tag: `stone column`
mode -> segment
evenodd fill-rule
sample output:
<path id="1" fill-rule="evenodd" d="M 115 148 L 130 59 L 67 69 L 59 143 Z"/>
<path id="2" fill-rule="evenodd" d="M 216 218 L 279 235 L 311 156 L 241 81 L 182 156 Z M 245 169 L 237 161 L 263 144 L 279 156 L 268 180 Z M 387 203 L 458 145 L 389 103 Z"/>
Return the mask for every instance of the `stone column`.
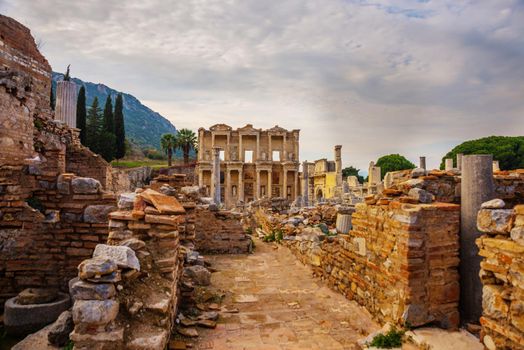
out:
<path id="1" fill-rule="evenodd" d="M 298 197 L 299 191 L 299 182 L 298 169 L 295 170 L 294 183 L 294 195 L 292 199 L 294 200 Z"/>
<path id="2" fill-rule="evenodd" d="M 460 170 L 462 170 L 462 163 L 463 155 L 464 154 L 460 153 L 456 155 L 457 164 L 457 168 Z"/>
<path id="3" fill-rule="evenodd" d="M 225 202 L 227 206 L 230 206 L 231 202 L 231 171 L 230 169 L 226 169 L 226 173 L 225 190 L 225 197 L 224 195 Z"/>
<path id="4" fill-rule="evenodd" d="M 56 98 L 55 115 L 55 119 L 59 120 L 65 123 L 72 128 L 76 128 L 76 115 L 77 95 L 76 84 L 72 81 L 57 81 Z"/>
<path id="5" fill-rule="evenodd" d="M 244 187 L 243 174 L 243 170 L 241 169 L 239 169 L 238 178 L 238 186 L 237 191 L 238 195 L 238 199 L 244 202 Z"/>
<path id="6" fill-rule="evenodd" d="M 256 199 L 260 199 L 260 170 L 258 169 L 256 169 Z"/>
<path id="7" fill-rule="evenodd" d="M 214 154 L 213 163 L 213 198 L 215 204 L 219 205 L 221 202 L 220 176 L 220 148 L 214 146 L 213 150 Z"/>
<path id="8" fill-rule="evenodd" d="M 198 175 L 198 181 L 199 187 L 203 187 L 203 170 L 200 170 L 199 168 Z"/>
<path id="9" fill-rule="evenodd" d="M 308 175 L 309 177 L 308 170 L 308 166 L 307 161 L 302 162 L 303 169 L 303 173 L 302 171 L 303 177 L 303 187 L 304 189 L 302 195 L 303 201 L 303 205 L 305 206 L 309 206 L 309 184 Z"/>
<path id="10" fill-rule="evenodd" d="M 238 159 L 242 162 L 245 162 L 244 151 L 243 152 L 242 138 L 242 134 L 239 134 L 239 155 Z"/>
<path id="11" fill-rule="evenodd" d="M 342 170 L 341 149 L 342 145 L 336 145 L 334 149 L 335 160 L 336 180 L 336 186 L 338 187 L 342 186 Z"/>
<path id="12" fill-rule="evenodd" d="M 283 169 L 283 193 L 282 197 L 286 199 L 287 199 L 287 174 L 288 170 L 284 168 Z"/>
<path id="13" fill-rule="evenodd" d="M 477 214 L 482 203 L 494 198 L 494 189 L 492 165 L 492 155 L 465 155 L 462 160 L 461 197 L 461 218 L 460 247 L 460 286 L 461 290 L 460 303 L 461 319 L 463 323 L 477 323 L 482 313 L 482 285 L 479 275 L 481 257 L 478 254 L 478 248 L 475 241 L 481 234 L 477 228 Z"/>
<path id="14" fill-rule="evenodd" d="M 256 161 L 259 161 L 260 159 L 260 133 L 257 133 L 256 138 Z"/>
<path id="15" fill-rule="evenodd" d="M 271 198 L 272 196 L 272 169 L 269 169 L 267 173 L 268 179 L 267 190 L 266 190 L 268 198 Z"/>
<path id="16" fill-rule="evenodd" d="M 492 164 L 493 172 L 501 171 L 500 170 L 499 162 L 498 160 L 494 160 Z"/>
<path id="17" fill-rule="evenodd" d="M 446 158 L 445 161 L 445 170 L 448 171 L 452 170 L 453 168 L 453 159 L 451 158 Z"/>
<path id="18" fill-rule="evenodd" d="M 420 156 L 419 167 L 420 168 L 426 170 L 426 157 L 424 156 Z"/>

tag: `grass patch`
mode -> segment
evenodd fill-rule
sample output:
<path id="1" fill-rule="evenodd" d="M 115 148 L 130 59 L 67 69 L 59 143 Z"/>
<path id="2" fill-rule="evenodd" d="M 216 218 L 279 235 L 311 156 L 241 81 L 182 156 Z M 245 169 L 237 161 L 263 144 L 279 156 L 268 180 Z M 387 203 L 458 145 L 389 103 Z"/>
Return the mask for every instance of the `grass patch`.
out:
<path id="1" fill-rule="evenodd" d="M 157 160 L 146 159 L 142 160 L 114 160 L 110 163 L 113 167 L 122 168 L 134 168 L 138 167 L 147 166 L 151 167 L 155 169 L 159 168 L 166 167 L 168 166 L 167 161 L 163 160 Z"/>
<path id="2" fill-rule="evenodd" d="M 389 349 L 402 346 L 402 339 L 404 335 L 405 331 L 401 330 L 398 330 L 394 327 L 384 334 L 379 334 L 374 337 L 369 345 L 374 347 L 381 348 Z"/>

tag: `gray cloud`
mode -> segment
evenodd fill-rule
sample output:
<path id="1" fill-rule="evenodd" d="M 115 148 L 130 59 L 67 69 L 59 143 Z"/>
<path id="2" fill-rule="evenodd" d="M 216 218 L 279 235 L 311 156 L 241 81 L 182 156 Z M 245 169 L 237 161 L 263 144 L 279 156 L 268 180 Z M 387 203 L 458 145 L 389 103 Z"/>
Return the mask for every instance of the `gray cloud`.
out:
<path id="1" fill-rule="evenodd" d="M 164 1 L 158 0 L 98 1 L 38 0 L 2 0 L 0 11 L 26 24 L 44 42 L 43 51 L 55 70 L 61 70 L 72 62 L 73 74 L 85 80 L 100 82 L 135 95 L 167 117 L 177 126 L 195 128 L 223 121 L 237 127 L 250 122 L 261 128 L 276 125 L 302 129 L 301 148 L 302 158 L 311 160 L 331 155 L 333 144 L 343 144 L 344 163 L 366 168 L 369 161 L 387 153 L 402 153 L 414 160 L 423 154 L 429 157 L 429 165 L 436 166 L 444 153 L 463 140 L 495 134 L 518 135 L 522 127 L 524 84 L 524 5 L 517 0 L 501 0 L 493 2 L 389 0 L 363 1 L 282 0 L 277 2 L 228 0 Z"/>

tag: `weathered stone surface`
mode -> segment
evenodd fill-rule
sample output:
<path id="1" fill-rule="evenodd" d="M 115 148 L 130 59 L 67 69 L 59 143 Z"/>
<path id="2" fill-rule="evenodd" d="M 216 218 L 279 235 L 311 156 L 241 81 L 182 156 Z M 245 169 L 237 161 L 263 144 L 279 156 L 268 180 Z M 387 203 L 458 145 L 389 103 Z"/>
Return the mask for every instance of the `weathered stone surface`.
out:
<path id="1" fill-rule="evenodd" d="M 73 300 L 104 300 L 112 298 L 116 295 L 116 290 L 114 284 L 110 283 L 99 283 L 95 284 L 86 282 L 81 280 L 77 280 L 72 282 L 70 286 L 70 293 Z"/>
<path id="2" fill-rule="evenodd" d="M 514 213 L 512 209 L 482 209 L 478 212 L 477 221 L 477 228 L 482 232 L 497 234 L 507 234 L 510 232 L 514 218 Z"/>
<path id="3" fill-rule="evenodd" d="M 177 330 L 178 333 L 184 336 L 188 337 L 195 338 L 199 336 L 198 331 L 194 328 L 190 327 L 186 328 L 182 327 L 179 327 Z"/>
<path id="4" fill-rule="evenodd" d="M 103 257 L 108 258 L 112 260 L 117 264 L 119 268 L 127 268 L 134 269 L 140 271 L 140 264 L 136 256 L 134 251 L 130 248 L 125 246 L 111 246 L 103 244 L 98 244 L 95 248 L 93 255 L 93 257 Z"/>
<path id="5" fill-rule="evenodd" d="M 118 314 L 119 308 L 119 303 L 114 300 L 105 300 L 101 301 L 95 300 L 78 300 L 74 303 L 73 310 L 73 319 L 75 324 L 98 325 L 105 325 L 115 319 Z"/>
<path id="6" fill-rule="evenodd" d="M 501 199 L 495 199 L 488 201 L 481 204 L 481 209 L 503 209 L 505 206 L 505 202 Z"/>
<path id="7" fill-rule="evenodd" d="M 499 319 L 507 317 L 509 311 L 509 307 L 502 297 L 503 287 L 495 285 L 485 285 L 483 288 L 483 297 L 482 304 L 483 310 L 486 315 L 495 319 Z"/>
<path id="8" fill-rule="evenodd" d="M 426 170 L 422 168 L 416 168 L 412 170 L 411 175 L 412 178 L 416 178 L 427 175 L 426 174 Z"/>
<path id="9" fill-rule="evenodd" d="M 123 193 L 119 194 L 118 199 L 118 209 L 121 210 L 132 210 L 133 208 L 133 204 L 135 200 L 137 194 L 133 192 L 128 192 L 130 193 Z"/>
<path id="10" fill-rule="evenodd" d="M 520 226 L 512 229 L 510 233 L 510 236 L 512 240 L 522 245 L 524 245 L 524 226 Z"/>
<path id="11" fill-rule="evenodd" d="M 408 196 L 417 200 L 418 202 L 423 203 L 431 203 L 433 200 L 433 195 L 430 193 L 422 189 L 418 188 L 411 188 L 408 193 Z"/>
<path id="12" fill-rule="evenodd" d="M 116 271 L 118 267 L 117 262 L 108 256 L 107 255 L 103 256 L 100 255 L 91 259 L 84 260 L 78 267 L 79 273 L 79 277 L 82 279 L 88 279 L 110 274 Z"/>
<path id="13" fill-rule="evenodd" d="M 101 189 L 101 185 L 99 181 L 95 179 L 91 178 L 81 177 L 76 177 L 72 179 L 71 184 L 72 189 L 75 194 L 94 194 L 98 193 Z"/>
<path id="14" fill-rule="evenodd" d="M 166 346 L 167 342 L 169 338 L 169 331 L 162 329 L 158 329 L 156 330 L 150 330 L 145 334 L 141 334 L 133 336 L 131 340 L 126 344 L 126 349 L 133 350 L 164 350 Z"/>
<path id="15" fill-rule="evenodd" d="M 83 215 L 84 222 L 91 223 L 106 223 L 108 220 L 108 214 L 116 210 L 116 207 L 112 205 L 91 205 L 86 207 Z"/>
<path id="16" fill-rule="evenodd" d="M 145 242 L 136 238 L 129 238 L 131 239 L 127 239 L 120 243 L 121 246 L 125 246 L 130 248 L 135 251 L 140 250 L 145 248 L 146 244 Z"/>
<path id="17" fill-rule="evenodd" d="M 185 267 L 184 270 L 184 275 L 190 278 L 196 285 L 205 286 L 209 285 L 211 282 L 211 272 L 203 266 L 196 265 L 194 266 Z"/>
<path id="18" fill-rule="evenodd" d="M 27 288 L 18 294 L 17 299 L 17 303 L 21 305 L 39 304 L 48 303 L 53 301 L 57 299 L 58 295 L 58 291 L 56 289 L 36 288 Z"/>
<path id="19" fill-rule="evenodd" d="M 73 319 L 71 311 L 64 311 L 59 317 L 51 326 L 48 333 L 48 340 L 50 344 L 57 346 L 65 346 L 69 339 L 69 335 L 73 330 L 74 326 Z"/>

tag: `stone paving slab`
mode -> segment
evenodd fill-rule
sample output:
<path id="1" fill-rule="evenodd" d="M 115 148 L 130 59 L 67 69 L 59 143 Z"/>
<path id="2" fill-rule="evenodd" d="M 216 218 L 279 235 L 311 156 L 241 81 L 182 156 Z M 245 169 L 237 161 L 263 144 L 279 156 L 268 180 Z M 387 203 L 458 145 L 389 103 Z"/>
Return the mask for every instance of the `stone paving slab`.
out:
<path id="1" fill-rule="evenodd" d="M 217 270 L 212 276 L 212 287 L 225 291 L 226 296 L 222 305 L 238 309 L 240 313 L 232 314 L 222 313 L 217 328 L 213 330 L 199 330 L 200 336 L 194 343 L 194 349 L 263 350 L 302 350 L 313 349 L 332 350 L 358 349 L 357 340 L 380 328 L 364 308 L 328 288 L 312 276 L 312 271 L 297 261 L 287 248 L 281 247 L 275 249 L 270 245 L 258 243 L 253 255 L 218 255 L 207 257 Z"/>

